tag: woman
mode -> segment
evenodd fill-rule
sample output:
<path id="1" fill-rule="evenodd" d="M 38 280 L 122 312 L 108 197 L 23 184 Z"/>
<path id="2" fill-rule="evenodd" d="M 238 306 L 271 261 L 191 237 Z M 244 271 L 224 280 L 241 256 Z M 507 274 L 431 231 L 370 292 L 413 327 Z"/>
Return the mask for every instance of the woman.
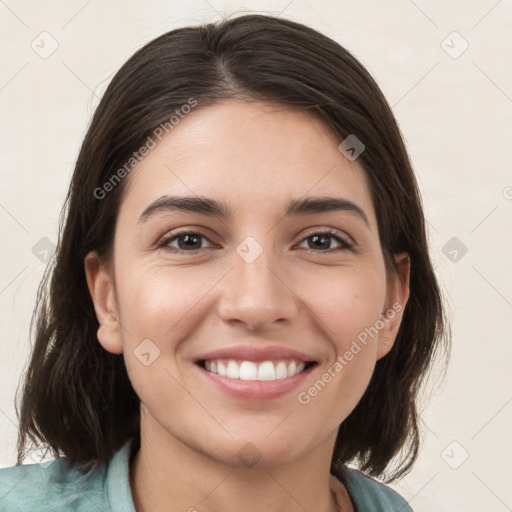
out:
<path id="1" fill-rule="evenodd" d="M 429 258 L 421 200 L 408 156 L 393 114 L 374 80 L 356 59 L 336 42 L 301 24 L 270 16 L 248 15 L 214 24 L 173 30 L 152 41 L 132 56 L 114 77 L 96 111 L 81 148 L 65 205 L 66 211 L 54 265 L 42 283 L 35 321 L 35 343 L 24 381 L 19 410 L 18 465 L 0 471 L 1 510 L 224 511 L 346 511 L 412 510 L 403 498 L 373 477 L 393 480 L 410 470 L 418 454 L 419 432 L 415 400 L 437 350 L 448 344 L 439 288 Z M 41 464 L 23 465 L 29 440 L 51 450 L 57 461 Z"/>

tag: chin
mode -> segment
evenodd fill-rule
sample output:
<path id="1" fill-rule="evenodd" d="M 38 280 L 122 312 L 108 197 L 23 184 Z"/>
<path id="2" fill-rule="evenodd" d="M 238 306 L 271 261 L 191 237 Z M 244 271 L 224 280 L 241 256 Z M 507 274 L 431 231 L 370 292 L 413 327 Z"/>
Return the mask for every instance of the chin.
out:
<path id="1" fill-rule="evenodd" d="M 267 433 L 255 435 L 247 434 L 243 437 L 231 440 L 222 447 L 223 449 L 216 449 L 212 457 L 220 462 L 229 466 L 239 468 L 269 468 L 282 466 L 292 463 L 309 451 L 306 441 L 298 439 L 291 441 L 288 435 L 286 439 L 276 434 L 272 439 L 272 433 L 268 438 Z"/>

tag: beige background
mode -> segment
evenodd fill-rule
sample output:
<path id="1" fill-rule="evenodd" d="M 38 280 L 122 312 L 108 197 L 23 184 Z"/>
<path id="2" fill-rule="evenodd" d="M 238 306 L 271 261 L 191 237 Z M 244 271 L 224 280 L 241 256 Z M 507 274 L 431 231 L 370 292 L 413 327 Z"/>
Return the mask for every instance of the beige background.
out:
<path id="1" fill-rule="evenodd" d="M 1 63 L 0 68 L 1 147 L 0 188 L 0 349 L 0 466 L 15 463 L 16 417 L 12 398 L 29 352 L 28 329 L 37 286 L 44 268 L 45 253 L 56 240 L 58 216 L 78 149 L 92 112 L 108 81 L 123 62 L 144 43 L 172 28 L 218 19 L 221 13 L 270 12 L 313 26 L 344 45 L 367 66 L 387 96 L 406 139 L 423 194 L 432 252 L 453 319 L 453 354 L 447 377 L 425 404 L 424 441 L 418 463 L 410 474 L 393 485 L 410 503 L 416 512 L 436 511 L 497 512 L 512 510 L 511 461 L 512 385 L 512 274 L 511 270 L 512 200 L 512 37 L 512 0 L 443 1 L 395 0 L 385 2 L 346 0 L 213 1 L 144 1 L 55 0 L 47 2 L 4 0 L 0 2 Z"/>

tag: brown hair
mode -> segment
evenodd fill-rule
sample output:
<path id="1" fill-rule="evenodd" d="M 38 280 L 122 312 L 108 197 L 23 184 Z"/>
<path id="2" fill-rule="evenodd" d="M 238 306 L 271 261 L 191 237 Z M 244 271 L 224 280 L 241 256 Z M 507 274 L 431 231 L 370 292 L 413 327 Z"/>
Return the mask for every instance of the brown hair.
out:
<path id="1" fill-rule="evenodd" d="M 369 476 L 383 476 L 392 459 L 401 453 L 400 463 L 387 481 L 408 472 L 417 456 L 420 439 L 417 407 L 418 393 L 439 348 L 449 351 L 449 329 L 446 325 L 440 291 L 429 257 L 420 195 L 404 143 L 390 107 L 370 74 L 349 52 L 333 40 L 302 24 L 267 15 L 247 15 L 195 27 L 180 28 L 164 34 L 137 51 L 114 76 L 95 112 L 80 151 L 62 213 L 56 254 L 40 285 L 32 325 L 35 341 L 16 409 L 19 417 L 18 464 L 27 456 L 27 440 L 48 447 L 55 456 L 66 455 L 72 463 L 90 467 L 106 461 L 130 438 L 140 439 L 140 403 L 128 377 L 122 354 L 112 354 L 103 349 L 97 339 L 98 323 L 87 286 L 83 258 L 93 249 L 107 262 L 112 255 L 113 237 L 126 178 L 101 198 L 97 192 L 122 167 L 156 129 L 193 97 L 201 108 L 234 97 L 247 101 L 270 101 L 307 111 L 320 118 L 342 140 L 352 133 L 367 146 L 357 160 L 368 175 L 388 277 L 396 271 L 392 255 L 406 250 L 411 260 L 410 294 L 395 343 L 389 354 L 377 362 L 372 379 L 361 401 L 340 426 L 330 470 L 337 475 L 341 464 L 353 461 Z"/>

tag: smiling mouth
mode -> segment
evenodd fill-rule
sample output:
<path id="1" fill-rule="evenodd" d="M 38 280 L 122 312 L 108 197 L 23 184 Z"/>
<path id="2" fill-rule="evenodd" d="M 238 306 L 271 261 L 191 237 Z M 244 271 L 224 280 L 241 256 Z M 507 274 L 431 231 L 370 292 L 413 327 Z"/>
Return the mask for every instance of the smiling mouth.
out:
<path id="1" fill-rule="evenodd" d="M 201 360 L 196 363 L 208 372 L 232 379 L 236 379 L 248 381 L 272 381 L 290 378 L 301 373 L 317 364 L 313 361 L 307 362 L 296 360 L 265 361 L 259 362 L 249 361 L 245 360 L 241 361 L 230 359 L 214 359 L 210 360 Z"/>

